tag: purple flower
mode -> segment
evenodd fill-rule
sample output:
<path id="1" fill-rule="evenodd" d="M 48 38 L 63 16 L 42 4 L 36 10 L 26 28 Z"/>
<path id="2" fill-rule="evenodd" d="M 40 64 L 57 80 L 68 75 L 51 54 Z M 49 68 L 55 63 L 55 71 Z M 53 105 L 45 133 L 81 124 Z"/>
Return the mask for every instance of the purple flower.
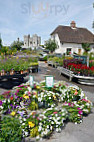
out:
<path id="1" fill-rule="evenodd" d="M 17 93 L 14 94 L 17 95 Z"/>
<path id="2" fill-rule="evenodd" d="M 19 90 L 18 90 L 15 92 L 19 93 Z"/>
<path id="3" fill-rule="evenodd" d="M 3 103 L 0 99 L 0 105 L 1 107 Z"/>
<path id="4" fill-rule="evenodd" d="M 21 116 L 22 118 L 24 114 L 24 111 L 18 111 L 17 114 L 18 112 Z"/>
<path id="5" fill-rule="evenodd" d="M 11 107 L 13 107 L 13 104 L 10 104 Z"/>
<path id="6" fill-rule="evenodd" d="M 35 116 L 32 117 L 35 118 Z"/>

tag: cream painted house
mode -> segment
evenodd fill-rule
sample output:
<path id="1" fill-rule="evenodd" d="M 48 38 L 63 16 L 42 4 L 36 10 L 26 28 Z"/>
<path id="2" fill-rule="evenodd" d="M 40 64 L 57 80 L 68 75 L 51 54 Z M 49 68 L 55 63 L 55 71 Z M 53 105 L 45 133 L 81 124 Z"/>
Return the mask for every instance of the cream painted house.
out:
<path id="1" fill-rule="evenodd" d="M 76 24 L 73 20 L 70 25 L 71 26 L 58 26 L 51 34 L 51 38 L 53 41 L 54 39 L 57 44 L 58 44 L 58 48 L 54 51 L 57 53 L 61 53 L 61 54 L 69 52 L 73 54 L 74 53 L 81 54 L 85 51 L 84 50 L 82 47 L 82 43 L 90 43 L 91 45 L 91 52 L 94 52 L 94 36 L 90 31 L 85 28 L 80 28 L 76 27 Z"/>

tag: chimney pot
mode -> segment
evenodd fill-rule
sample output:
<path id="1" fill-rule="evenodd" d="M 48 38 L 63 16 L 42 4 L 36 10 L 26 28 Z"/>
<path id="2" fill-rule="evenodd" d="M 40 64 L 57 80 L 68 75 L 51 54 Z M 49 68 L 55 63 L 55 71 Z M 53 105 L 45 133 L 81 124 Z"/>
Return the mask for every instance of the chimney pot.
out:
<path id="1" fill-rule="evenodd" d="M 75 21 L 72 21 L 70 25 L 71 27 L 72 28 L 76 28 L 76 24 Z"/>

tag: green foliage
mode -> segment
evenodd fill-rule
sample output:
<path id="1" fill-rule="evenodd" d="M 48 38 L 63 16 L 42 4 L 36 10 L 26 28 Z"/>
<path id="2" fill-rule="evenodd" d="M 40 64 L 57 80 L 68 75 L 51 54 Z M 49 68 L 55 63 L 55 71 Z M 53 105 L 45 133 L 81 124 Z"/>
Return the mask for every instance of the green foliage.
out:
<path id="1" fill-rule="evenodd" d="M 45 61 L 47 61 L 47 56 L 46 56 L 42 59 Z"/>
<path id="2" fill-rule="evenodd" d="M 47 60 L 50 61 L 54 62 L 52 63 L 58 63 L 61 67 L 63 64 L 63 56 L 62 58 L 58 57 L 51 57 Z"/>
<path id="3" fill-rule="evenodd" d="M 45 43 L 45 48 L 51 50 L 49 51 L 54 52 L 57 47 L 58 47 L 55 41 L 54 41 L 50 39 Z"/>
<path id="4" fill-rule="evenodd" d="M 0 71 L 3 70 L 7 72 L 8 70 L 8 72 L 12 70 L 13 69 L 15 71 L 22 71 L 23 69 L 23 71 L 27 70 L 30 66 L 38 65 L 38 60 L 35 58 L 30 58 L 26 59 L 22 58 L 22 59 L 17 58 L 19 59 L 11 58 L 7 58 L 7 57 L 3 60 L 1 60 L 0 65 Z"/>
<path id="5" fill-rule="evenodd" d="M 11 44 L 11 48 L 14 49 L 20 50 L 22 45 L 23 45 L 23 42 L 21 41 L 15 41 Z"/>
<path id="6" fill-rule="evenodd" d="M 1 124 L 1 128 L 0 132 L 1 130 L 0 135 L 0 142 L 21 142 L 22 136 L 22 132 L 20 122 L 17 118 L 10 117 L 8 116 L 4 116 L 2 121 Z"/>
<path id="7" fill-rule="evenodd" d="M 87 55 L 87 52 L 91 50 L 90 45 L 90 43 L 82 43 L 82 46 L 86 53 Z"/>
<path id="8" fill-rule="evenodd" d="M 37 110 L 38 109 L 38 105 L 37 102 L 33 101 L 32 101 L 29 106 L 29 109 L 32 110 Z"/>

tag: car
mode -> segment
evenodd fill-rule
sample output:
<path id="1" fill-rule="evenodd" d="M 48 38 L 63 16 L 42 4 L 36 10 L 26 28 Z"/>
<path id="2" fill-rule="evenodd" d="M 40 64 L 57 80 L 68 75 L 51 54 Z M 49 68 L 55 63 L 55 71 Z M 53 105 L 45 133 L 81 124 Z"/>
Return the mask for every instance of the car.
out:
<path id="1" fill-rule="evenodd" d="M 39 60 L 42 61 L 44 60 L 44 57 L 48 56 L 46 55 L 48 54 L 43 52 L 39 54 Z"/>

